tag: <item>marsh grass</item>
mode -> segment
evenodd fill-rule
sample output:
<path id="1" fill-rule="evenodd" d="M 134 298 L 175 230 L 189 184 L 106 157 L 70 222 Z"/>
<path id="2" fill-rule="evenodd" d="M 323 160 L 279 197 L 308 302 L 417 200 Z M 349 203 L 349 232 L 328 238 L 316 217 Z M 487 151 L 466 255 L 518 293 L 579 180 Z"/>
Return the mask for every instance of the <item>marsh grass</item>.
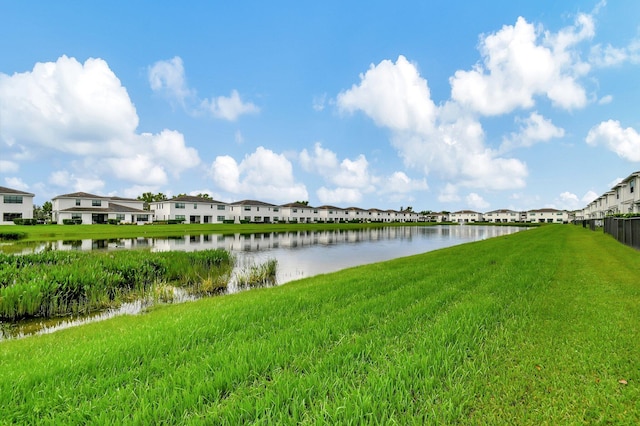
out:
<path id="1" fill-rule="evenodd" d="M 577 227 L 557 225 L 297 281 L 286 285 L 158 308 L 143 316 L 122 317 L 59 332 L 0 344 L 0 419 L 7 423 L 94 424 L 536 424 L 640 424 L 640 338 L 640 261 L 640 254 L 607 236 Z"/>
<path id="2" fill-rule="evenodd" d="M 0 254 L 0 320 L 13 320 L 32 317 L 48 318 L 58 316 L 86 314 L 152 295 L 160 300 L 169 298 L 170 293 L 165 290 L 166 286 L 179 287 L 198 295 L 212 294 L 225 288 L 233 268 L 233 260 L 230 254 L 223 250 L 207 250 L 193 253 L 179 252 L 152 253 L 147 251 L 99 252 L 72 252 L 46 251 L 41 253 L 18 256 Z"/>
<path id="3" fill-rule="evenodd" d="M 235 280 L 237 287 L 241 289 L 248 288 L 263 287 L 275 285 L 277 282 L 277 259 L 270 259 L 260 264 L 251 264 L 242 268 L 235 275 Z"/>

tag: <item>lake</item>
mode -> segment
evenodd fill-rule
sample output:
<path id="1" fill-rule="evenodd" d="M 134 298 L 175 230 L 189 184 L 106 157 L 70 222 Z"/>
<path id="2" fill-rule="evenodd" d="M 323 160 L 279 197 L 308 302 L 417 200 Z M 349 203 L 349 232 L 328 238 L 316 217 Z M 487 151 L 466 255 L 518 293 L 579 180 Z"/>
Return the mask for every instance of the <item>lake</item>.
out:
<path id="1" fill-rule="evenodd" d="M 59 241 L 40 243 L 32 243 L 17 252 L 23 253 L 36 252 L 48 249 L 59 250 L 108 250 L 149 249 L 153 251 L 164 251 L 173 250 L 190 251 L 210 249 L 226 249 L 236 256 L 239 269 L 271 259 L 278 260 L 277 282 L 281 284 L 297 279 L 335 271 L 349 267 L 378 262 L 426 252 L 455 245 L 513 233 L 527 229 L 520 227 L 469 225 L 438 225 L 434 226 L 418 226 L 371 228 L 351 230 L 272 232 L 249 234 L 207 234 L 165 238 L 132 238 L 126 239 Z M 13 248 L 20 248 L 19 242 Z"/>

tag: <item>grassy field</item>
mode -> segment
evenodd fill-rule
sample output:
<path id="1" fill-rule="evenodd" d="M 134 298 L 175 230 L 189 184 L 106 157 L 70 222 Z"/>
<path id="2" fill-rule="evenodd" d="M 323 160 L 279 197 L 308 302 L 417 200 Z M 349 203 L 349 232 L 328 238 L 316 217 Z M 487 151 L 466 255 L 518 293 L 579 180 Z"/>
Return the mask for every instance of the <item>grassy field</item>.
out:
<path id="1" fill-rule="evenodd" d="M 137 317 L 120 317 L 51 334 L 0 343 L 0 422 L 59 424 L 297 424 L 640 424 L 640 254 L 603 234 L 568 225 L 555 225 L 479 242 L 305 279 L 275 288 L 250 291 L 161 308 Z"/>
<path id="2" fill-rule="evenodd" d="M 338 229 L 353 229 L 376 228 L 391 226 L 421 226 L 438 225 L 435 223 L 343 223 L 291 224 L 190 224 L 162 225 L 68 225 L 39 225 L 35 226 L 7 225 L 0 226 L 0 241 L 3 235 L 24 234 L 20 241 L 39 241 L 93 239 L 127 238 L 142 237 L 164 237 L 175 236 L 209 234 L 214 233 L 219 234 L 275 232 L 287 232 L 300 230 L 311 231 Z"/>

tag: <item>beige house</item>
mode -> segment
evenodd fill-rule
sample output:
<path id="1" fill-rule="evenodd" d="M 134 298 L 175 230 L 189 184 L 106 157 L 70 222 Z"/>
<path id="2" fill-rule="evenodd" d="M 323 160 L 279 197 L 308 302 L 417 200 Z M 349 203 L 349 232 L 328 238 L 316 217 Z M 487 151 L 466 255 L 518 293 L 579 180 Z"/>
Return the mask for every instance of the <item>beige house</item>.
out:
<path id="1" fill-rule="evenodd" d="M 14 225 L 14 219 L 33 219 L 33 202 L 34 194 L 0 186 L 0 225 Z"/>

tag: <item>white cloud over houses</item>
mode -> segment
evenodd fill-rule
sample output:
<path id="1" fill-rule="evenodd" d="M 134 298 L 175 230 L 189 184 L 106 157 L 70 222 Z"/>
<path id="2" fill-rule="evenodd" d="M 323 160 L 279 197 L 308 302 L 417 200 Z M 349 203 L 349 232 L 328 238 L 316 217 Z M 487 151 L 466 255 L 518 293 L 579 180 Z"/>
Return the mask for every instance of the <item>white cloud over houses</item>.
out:
<path id="1" fill-rule="evenodd" d="M 520 124 L 519 131 L 511 134 L 503 140 L 500 150 L 502 152 L 518 147 L 529 147 L 539 142 L 546 142 L 554 138 L 559 138 L 563 137 L 565 133 L 564 129 L 555 126 L 550 119 L 545 118 L 537 112 L 532 112 L 529 117 L 524 119 L 520 118 L 516 118 L 516 122 Z"/>
<path id="2" fill-rule="evenodd" d="M 270 200 L 277 203 L 282 203 L 300 200 L 308 200 L 308 193 L 305 185 L 294 180 L 292 163 L 283 155 L 262 147 L 258 147 L 255 152 L 248 155 L 239 163 L 233 158 L 225 155 L 216 157 L 211 166 L 210 173 L 217 186 L 225 191 L 241 198 L 254 198 L 265 201 Z"/>
<path id="3" fill-rule="evenodd" d="M 6 160 L 0 160 L 0 173 L 14 173 L 18 171 L 19 169 L 19 165 L 17 162 Z"/>
<path id="4" fill-rule="evenodd" d="M 0 73 L 0 96 L 3 100 L 0 113 L 3 117 L 2 141 L 8 146 L 10 152 L 38 152 L 25 157 L 25 161 L 34 156 L 46 156 L 57 152 L 71 155 L 83 161 L 74 162 L 76 176 L 100 174 L 94 178 L 87 179 L 79 178 L 69 184 L 74 185 L 76 190 L 86 191 L 100 189 L 106 176 L 112 176 L 131 183 L 157 185 L 166 183 L 168 170 L 175 176 L 187 169 L 197 166 L 200 161 L 196 150 L 187 146 L 181 133 L 165 129 L 157 134 L 137 133 L 139 118 L 125 88 L 103 59 L 91 58 L 82 63 L 74 58 L 62 56 L 55 62 L 37 63 L 32 70 L 10 76 Z M 79 187 L 83 183 L 88 187 Z"/>
<path id="5" fill-rule="evenodd" d="M 189 87 L 187 83 L 182 59 L 177 56 L 169 60 L 158 61 L 148 68 L 148 78 L 151 89 L 177 102 L 188 111 L 195 114 L 204 112 L 214 117 L 230 121 L 236 121 L 241 115 L 258 113 L 260 109 L 251 102 L 246 102 L 242 100 L 237 90 L 232 90 L 229 96 L 220 96 L 209 99 L 198 99 L 196 90 Z"/>
<path id="6" fill-rule="evenodd" d="M 400 56 L 395 63 L 385 60 L 376 66 L 372 65 L 368 71 L 360 76 L 360 83 L 338 95 L 337 104 L 340 110 L 347 113 L 362 111 L 378 125 L 392 130 L 391 142 L 407 166 L 427 174 L 435 172 L 459 185 L 490 189 L 506 189 L 523 187 L 528 172 L 525 164 L 517 159 L 501 157 L 497 151 L 486 147 L 484 131 L 478 120 L 454 102 L 448 102 L 437 108 L 431 99 L 427 81 L 420 76 L 415 65 Z"/>
<path id="7" fill-rule="evenodd" d="M 163 93 L 168 97 L 177 101 L 184 107 L 186 99 L 195 95 L 194 91 L 189 89 L 186 82 L 184 68 L 182 59 L 177 56 L 169 60 L 156 62 L 149 68 L 148 75 L 150 85 L 152 90 Z"/>
<path id="8" fill-rule="evenodd" d="M 527 109 L 535 106 L 535 96 L 545 96 L 556 106 L 569 110 L 584 107 L 587 102 L 586 92 L 579 82 L 579 78 L 585 75 L 589 70 L 589 65 L 581 60 L 575 49 L 576 45 L 594 36 L 594 23 L 591 15 L 579 14 L 574 24 L 554 34 L 534 25 L 519 17 L 514 25 L 505 25 L 498 32 L 481 37 L 479 47 L 482 58 L 482 62 L 475 65 L 471 71 L 458 70 L 450 80 L 452 99 L 476 112 L 485 115 L 498 115 L 510 112 L 519 108 Z"/>
<path id="9" fill-rule="evenodd" d="M 102 179 L 91 175 L 79 176 L 66 170 L 57 170 L 59 171 L 52 172 L 48 180 L 51 185 L 69 192 L 77 192 L 100 193 L 106 184 Z"/>
<path id="10" fill-rule="evenodd" d="M 612 151 L 622 158 L 634 162 L 640 162 L 640 134 L 632 127 L 623 128 L 618 120 L 609 120 L 600 123 L 599 125 L 593 127 L 588 133 L 586 139 L 586 143 L 592 146 L 603 146 Z"/>
<path id="11" fill-rule="evenodd" d="M 479 209 L 477 210 L 483 211 L 491 205 L 485 200 L 479 194 L 475 193 L 470 193 L 464 198 L 468 206 L 474 209 Z"/>
<path id="12" fill-rule="evenodd" d="M 201 104 L 202 108 L 206 111 L 210 112 L 214 117 L 224 119 L 230 121 L 235 121 L 240 116 L 246 114 L 252 114 L 260 111 L 256 105 L 250 102 L 243 102 L 237 90 L 232 90 L 232 91 L 229 97 L 221 96 L 214 98 L 202 100 Z"/>
<path id="13" fill-rule="evenodd" d="M 21 178 L 17 177 L 6 177 L 4 180 L 7 186 L 14 189 L 25 191 L 29 189 L 29 185 L 24 182 Z"/>
<path id="14" fill-rule="evenodd" d="M 426 179 L 412 179 L 403 172 L 397 171 L 388 176 L 380 176 L 371 172 L 368 161 L 364 155 L 360 155 L 353 160 L 346 158 L 339 162 L 337 154 L 330 150 L 322 147 L 321 143 L 316 143 L 311 153 L 306 149 L 302 150 L 298 157 L 300 164 L 305 171 L 321 176 L 327 185 L 322 186 L 315 192 L 322 204 L 349 204 L 356 203 L 363 199 L 364 195 L 375 192 L 388 197 L 389 201 L 411 201 L 410 192 L 428 190 Z"/>

